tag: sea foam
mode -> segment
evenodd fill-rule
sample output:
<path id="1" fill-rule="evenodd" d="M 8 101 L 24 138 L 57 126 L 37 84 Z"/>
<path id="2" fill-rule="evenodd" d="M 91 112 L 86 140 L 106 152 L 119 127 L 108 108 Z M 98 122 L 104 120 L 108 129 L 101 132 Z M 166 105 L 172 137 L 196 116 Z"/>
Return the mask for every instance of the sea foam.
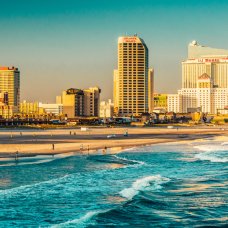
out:
<path id="1" fill-rule="evenodd" d="M 219 157 L 216 153 L 211 153 L 203 152 L 205 153 L 200 153 L 195 155 L 195 159 L 196 158 L 200 160 L 204 160 L 208 161 L 221 163 L 228 162 L 228 158 L 223 157 Z"/>
<path id="2" fill-rule="evenodd" d="M 149 176 L 138 179 L 134 182 L 130 188 L 126 188 L 122 190 L 119 194 L 123 197 L 128 199 L 129 201 L 141 191 L 144 191 L 148 189 L 149 187 L 155 190 L 161 189 L 162 187 L 161 185 L 164 183 L 168 182 L 171 179 L 164 177 L 163 177 L 160 175 L 157 175 L 153 176 Z"/>
<path id="3" fill-rule="evenodd" d="M 193 147 L 198 150 L 203 151 L 203 152 L 196 154 L 195 157 L 196 159 L 208 161 L 213 162 L 228 162 L 227 154 L 228 152 L 228 144 L 225 142 L 222 143 L 218 145 L 200 145 Z"/>
<path id="4" fill-rule="evenodd" d="M 194 148 L 198 150 L 207 152 L 218 151 L 228 151 L 228 144 L 224 143 L 223 143 L 219 145 L 202 145 L 194 146 Z"/>
<path id="5" fill-rule="evenodd" d="M 98 210 L 94 211 L 90 211 L 88 212 L 83 216 L 79 218 L 67 221 L 66 222 L 50 226 L 52 227 L 50 228 L 57 228 L 72 227 L 83 228 L 88 226 L 88 222 L 95 216 L 101 213 L 104 213 L 108 211 L 106 210 Z"/>
<path id="6" fill-rule="evenodd" d="M 72 177 L 72 173 L 71 175 L 67 175 L 57 178 L 46 181 L 36 183 L 29 185 L 24 185 L 17 187 L 9 189 L 1 190 L 0 191 L 0 200 L 1 198 L 2 197 L 9 198 L 17 196 L 20 194 L 25 194 L 23 195 L 34 193 L 37 189 L 38 188 L 44 188 L 44 186 L 52 186 L 58 184 L 59 182 L 63 182 L 67 180 L 68 178 Z"/>

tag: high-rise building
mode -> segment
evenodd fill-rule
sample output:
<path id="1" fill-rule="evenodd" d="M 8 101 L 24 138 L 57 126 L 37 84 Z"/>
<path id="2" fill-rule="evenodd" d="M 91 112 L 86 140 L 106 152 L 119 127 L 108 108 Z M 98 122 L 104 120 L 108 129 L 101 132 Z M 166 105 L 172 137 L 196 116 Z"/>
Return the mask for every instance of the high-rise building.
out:
<path id="1" fill-rule="evenodd" d="M 113 90 L 114 106 L 114 112 L 117 116 L 118 115 L 118 111 L 119 97 L 119 83 L 118 70 L 114 70 L 113 86 Z"/>
<path id="2" fill-rule="evenodd" d="M 0 93 L 6 94 L 5 95 L 5 99 L 6 97 L 4 104 L 10 106 L 10 110 L 11 108 L 13 111 L 13 113 L 15 113 L 19 112 L 20 96 L 20 73 L 18 69 L 19 68 L 11 67 L 0 67 Z"/>
<path id="3" fill-rule="evenodd" d="M 208 113 L 215 114 L 219 112 L 222 113 L 227 113 L 226 108 L 228 104 L 228 50 L 211 48 L 199 45 L 195 40 L 189 44 L 188 49 L 188 59 L 182 63 L 182 89 L 178 91 L 178 95 L 181 95 L 179 101 L 179 112 L 185 113 L 188 112 L 192 112 L 195 110 L 199 110 L 203 112 Z M 172 108 L 170 106 L 168 109 Z"/>
<path id="4" fill-rule="evenodd" d="M 189 42 L 188 49 L 188 59 L 199 59 L 203 57 L 207 57 L 212 56 L 214 57 L 228 56 L 228 50 L 224 49 L 210 48 L 212 47 L 203 46 L 199 44 L 198 43 L 198 42 L 194 40 L 190 44 Z"/>
<path id="5" fill-rule="evenodd" d="M 99 117 L 100 105 L 100 97 L 101 89 L 98 87 L 90 87 L 89 89 L 85 89 L 83 90 L 84 94 L 84 115 L 88 117 L 91 116 Z"/>
<path id="6" fill-rule="evenodd" d="M 118 69 L 114 71 L 114 107 L 116 115 L 125 116 L 138 116 L 144 113 L 148 112 L 152 112 L 153 108 L 153 70 L 148 68 L 148 61 L 149 59 L 148 54 L 148 49 L 144 41 L 136 35 L 134 36 L 129 36 L 119 37 L 118 42 Z"/>
<path id="7" fill-rule="evenodd" d="M 63 91 L 62 95 L 63 113 L 65 115 L 69 118 L 73 118 L 79 116 L 84 116 L 84 94 L 83 90 L 79 89 L 75 89 L 71 88 L 66 91 Z"/>
<path id="8" fill-rule="evenodd" d="M 213 83 L 214 87 L 223 88 L 228 88 L 228 50 L 211 48 L 199 45 L 196 41 L 194 41 L 188 45 L 188 59 L 182 62 L 182 88 L 197 88 L 197 83 L 198 77 L 205 73 L 210 76 Z"/>
<path id="9" fill-rule="evenodd" d="M 154 69 L 149 69 L 148 74 L 148 101 L 149 113 L 152 113 L 154 108 Z"/>
<path id="10" fill-rule="evenodd" d="M 92 87 L 84 90 L 71 88 L 66 91 L 63 91 L 62 95 L 63 113 L 65 115 L 69 118 L 82 117 L 99 117 L 100 97 L 101 89 L 97 87 Z"/>

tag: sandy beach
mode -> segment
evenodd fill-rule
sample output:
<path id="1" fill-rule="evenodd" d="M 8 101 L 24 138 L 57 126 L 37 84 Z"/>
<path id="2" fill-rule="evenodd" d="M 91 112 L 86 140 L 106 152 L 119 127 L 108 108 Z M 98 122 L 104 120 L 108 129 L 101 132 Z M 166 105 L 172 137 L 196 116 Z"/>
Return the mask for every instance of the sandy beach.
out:
<path id="1" fill-rule="evenodd" d="M 165 128 L 125 128 L 90 128 L 86 131 L 81 131 L 81 129 L 57 129 L 41 130 L 31 129 L 27 130 L 17 129 L 0 129 L 0 157 L 8 157 L 15 156 L 15 154 L 18 150 L 19 156 L 28 156 L 44 154 L 54 154 L 74 152 L 86 153 L 94 153 L 97 149 L 112 148 L 119 148 L 118 150 L 125 148 L 150 144 L 188 140 L 200 139 L 209 137 L 227 135 L 228 129 L 219 127 L 217 128 L 213 127 L 209 128 L 175 128 L 171 129 Z M 106 137 L 111 135 L 115 135 L 111 139 Z M 124 136 L 127 130 L 128 136 Z"/>

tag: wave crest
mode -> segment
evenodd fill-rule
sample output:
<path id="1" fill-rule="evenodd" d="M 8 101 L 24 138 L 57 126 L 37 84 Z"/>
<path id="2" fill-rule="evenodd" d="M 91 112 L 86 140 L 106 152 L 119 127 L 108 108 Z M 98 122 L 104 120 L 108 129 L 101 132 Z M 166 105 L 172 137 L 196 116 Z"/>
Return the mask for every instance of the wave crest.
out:
<path id="1" fill-rule="evenodd" d="M 113 155 L 113 157 L 118 158 L 116 159 L 120 160 L 130 163 L 131 166 L 134 165 L 132 166 L 145 165 L 145 162 L 137 160 L 128 159 L 123 157 L 120 157 L 116 155 Z"/>
<path id="2" fill-rule="evenodd" d="M 141 191 L 145 191 L 146 189 L 150 187 L 150 189 L 153 188 L 151 189 L 157 190 L 162 188 L 162 184 L 167 182 L 171 180 L 170 179 L 165 177 L 163 177 L 160 175 L 156 175 L 152 176 L 149 176 L 138 179 L 134 182 L 130 188 L 126 188 L 122 190 L 119 194 L 125 198 L 126 198 L 129 200 L 130 200 Z"/>
<path id="3" fill-rule="evenodd" d="M 71 226 L 74 227 L 85 227 L 89 224 L 87 224 L 89 220 L 90 220 L 95 216 L 98 214 L 103 213 L 106 211 L 98 210 L 96 211 L 90 211 L 88 212 L 83 216 L 77 219 L 67 221 L 63 223 L 57 224 L 50 227 L 55 228 L 62 228 Z"/>
<path id="4" fill-rule="evenodd" d="M 223 151 L 228 151 L 228 144 L 224 143 L 220 144 L 222 145 L 202 145 L 194 146 L 195 149 L 202 151 L 208 152 Z"/>
<path id="5" fill-rule="evenodd" d="M 215 153 L 211 153 L 203 152 L 205 153 L 200 153 L 195 155 L 195 159 L 196 158 L 200 160 L 204 160 L 214 162 L 223 163 L 228 162 L 228 158 L 223 157 L 222 158 L 220 153 L 220 157 L 218 153 L 217 154 Z"/>

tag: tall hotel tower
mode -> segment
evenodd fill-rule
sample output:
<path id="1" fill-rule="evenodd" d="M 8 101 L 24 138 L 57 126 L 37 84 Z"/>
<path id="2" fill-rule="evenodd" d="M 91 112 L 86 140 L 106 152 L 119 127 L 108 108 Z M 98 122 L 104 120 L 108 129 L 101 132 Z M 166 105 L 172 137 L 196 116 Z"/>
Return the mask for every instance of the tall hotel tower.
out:
<path id="1" fill-rule="evenodd" d="M 196 41 L 192 41 L 188 47 L 188 59 L 182 62 L 182 89 L 178 90 L 178 94 L 168 95 L 167 104 L 168 102 L 168 111 L 172 111 L 184 113 L 190 112 L 201 111 L 205 113 L 215 114 L 219 113 L 224 114 L 228 113 L 228 50 L 222 49 L 213 48 L 205 46 L 199 45 Z M 173 104 L 178 104 L 176 110 Z"/>
<path id="2" fill-rule="evenodd" d="M 198 44 L 197 41 L 192 41 L 188 47 L 188 59 L 182 63 L 182 88 L 197 88 L 197 83 L 198 77 L 206 73 L 210 77 L 212 81 L 214 86 L 220 88 L 228 88 L 228 50 L 223 49 L 219 49 L 203 46 Z"/>
<path id="3" fill-rule="evenodd" d="M 19 112 L 20 98 L 20 73 L 18 69 L 19 68 L 11 67 L 0 67 L 0 94 L 3 98 L 1 102 L 0 101 L 0 106 L 8 107 L 12 109 L 13 113 Z"/>
<path id="4" fill-rule="evenodd" d="M 119 37 L 118 42 L 118 69 L 114 71 L 114 106 L 115 114 L 119 116 L 139 116 L 143 113 L 152 112 L 153 108 L 153 70 L 148 68 L 148 49 L 145 43 L 142 39 L 135 35 L 136 36 L 129 36 Z"/>

